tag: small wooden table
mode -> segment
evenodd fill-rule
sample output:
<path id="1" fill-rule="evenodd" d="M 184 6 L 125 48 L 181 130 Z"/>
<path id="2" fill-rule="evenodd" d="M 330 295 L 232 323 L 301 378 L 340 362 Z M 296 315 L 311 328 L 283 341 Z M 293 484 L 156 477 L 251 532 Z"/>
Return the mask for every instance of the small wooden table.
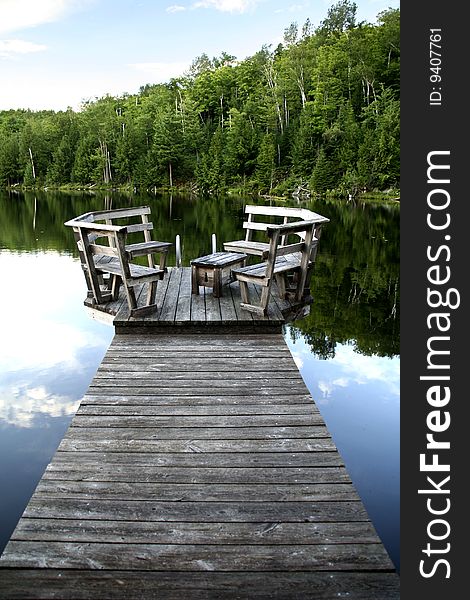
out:
<path id="1" fill-rule="evenodd" d="M 192 275 L 192 294 L 199 294 L 199 286 L 212 287 L 214 296 L 219 298 L 222 294 L 222 285 L 232 280 L 231 271 L 234 266 L 243 266 L 248 255 L 242 253 L 228 252 L 217 252 L 212 254 L 195 259 L 191 261 Z"/>

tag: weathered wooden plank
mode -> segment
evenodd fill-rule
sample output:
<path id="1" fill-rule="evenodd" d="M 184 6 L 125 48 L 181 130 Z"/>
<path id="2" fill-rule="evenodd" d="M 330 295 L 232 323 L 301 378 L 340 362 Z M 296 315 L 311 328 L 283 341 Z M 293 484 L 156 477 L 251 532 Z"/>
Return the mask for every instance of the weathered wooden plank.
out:
<path id="1" fill-rule="evenodd" d="M 168 427 L 156 429 L 152 427 L 139 426 L 135 427 L 125 427 L 119 426 L 119 421 L 113 423 L 108 426 L 101 422 L 102 417 L 97 417 L 97 427 L 78 427 L 74 426 L 69 429 L 64 439 L 85 440 L 94 440 L 105 439 L 137 441 L 142 440 L 191 440 L 195 438 L 207 440 L 242 440 L 248 437 L 252 440 L 275 439 L 309 439 L 330 438 L 330 434 L 324 425 L 307 427 L 296 426 L 290 427 L 253 427 L 247 428 L 225 427 L 221 428 L 215 427 L 204 428 L 182 427 Z"/>
<path id="2" fill-rule="evenodd" d="M 320 452 L 337 450 L 331 438 L 288 439 L 254 440 L 249 439 L 225 440 L 207 440 L 194 438 L 190 440 L 140 440 L 136 443 L 131 440 L 114 440 L 106 439 L 82 440 L 65 437 L 59 446 L 59 450 L 69 452 L 73 451 L 122 452 L 200 452 L 215 453 L 226 452 L 307 452 Z"/>
<path id="3" fill-rule="evenodd" d="M 323 419 L 319 413 L 312 410 L 312 406 L 308 404 L 274 405 L 237 405 L 233 406 L 227 405 L 175 406 L 161 405 L 149 405 L 143 404 L 135 406 L 129 405 L 110 405 L 95 403 L 80 404 L 77 414 L 84 415 L 106 415 L 110 416 L 114 415 L 157 416 L 219 416 L 240 415 L 290 414 L 288 415 L 299 414 L 309 415 L 313 418 L 317 419 L 317 423 L 324 425 Z"/>
<path id="4" fill-rule="evenodd" d="M 190 269 L 182 269 L 182 272 L 178 300 L 175 317 L 175 322 L 179 324 L 185 324 L 189 322 L 191 318 L 191 273 Z M 171 351 L 174 352 L 174 349 L 171 349 L 171 339 L 169 342 Z M 158 345 L 160 348 L 160 339 Z"/>
<path id="5" fill-rule="evenodd" d="M 144 386 L 138 387 L 126 385 L 125 381 L 120 385 L 112 385 L 111 382 L 107 385 L 90 385 L 89 389 L 92 395 L 104 394 L 105 395 L 112 395 L 117 392 L 123 395 L 140 395 L 147 396 L 154 392 L 156 387 L 155 385 Z M 177 385 L 171 386 L 169 384 L 164 386 L 159 383 L 160 392 L 163 396 L 176 395 L 181 399 L 187 396 L 193 397 L 199 395 L 203 397 L 213 396 L 219 396 L 221 391 L 215 387 L 201 387 L 196 389 Z M 305 388 L 302 386 L 289 386 L 288 391 L 284 388 L 271 386 L 271 387 L 262 387 L 257 390 L 260 396 L 272 397 L 277 396 L 285 396 L 292 392 L 297 391 L 304 394 Z M 225 389 L 232 395 L 245 396 L 250 390 L 250 386 L 234 385 Z M 274 402 L 278 403 L 277 397 Z"/>
<path id="6" fill-rule="evenodd" d="M 242 596 L 251 600 L 265 600 L 273 598 L 277 600 L 312 599 L 313 592 L 315 600 L 329 600 L 346 597 L 350 600 L 398 600 L 400 596 L 399 589 L 399 579 L 395 573 L 373 572 L 281 572 L 244 572 L 242 578 L 238 572 L 202 572 L 180 573 L 139 571 L 138 577 L 131 571 L 69 570 L 55 569 L 27 570 L 3 569 L 1 573 L 4 598 L 10 600 L 29 600 L 38 597 L 38 588 L 42 598 L 60 598 L 64 600 L 88 600 L 92 598 L 139 600 L 153 600 L 160 597 L 166 600 L 180 600 L 185 596 L 193 600 L 239 600 Z"/>
<path id="7" fill-rule="evenodd" d="M 42 499 L 34 495 L 24 512 L 24 517 L 43 518 L 61 518 L 145 521 L 214 522 L 224 521 L 229 522 L 325 522 L 370 521 L 361 501 L 285 502 L 239 502 L 172 502 L 138 501 L 133 502 L 113 500 L 52 498 Z"/>
<path id="8" fill-rule="evenodd" d="M 219 303 L 222 323 L 229 324 L 238 320 L 236 309 L 234 305 L 232 294 L 229 287 L 225 286 L 223 290 L 223 295 L 219 299 Z"/>
<path id="9" fill-rule="evenodd" d="M 167 291 L 161 308 L 158 314 L 158 321 L 168 321 L 172 322 L 175 320 L 176 312 L 180 290 L 180 286 L 182 274 L 182 269 L 173 268 L 169 274 L 169 281 Z"/>
<path id="10" fill-rule="evenodd" d="M 294 381 L 304 381 L 299 373 L 293 369 L 289 371 L 272 373 L 272 375 L 268 372 L 244 371 L 210 371 L 211 380 L 218 382 L 238 380 L 239 381 L 247 379 L 254 382 L 258 381 L 262 382 L 266 380 L 279 380 L 287 382 Z M 163 377 L 159 372 L 154 373 L 152 369 L 147 369 L 143 366 L 138 369 L 131 369 L 129 365 L 123 364 L 119 371 L 107 364 L 100 366 L 95 375 L 95 379 L 103 379 L 114 377 L 122 379 L 129 378 L 134 378 L 138 380 L 144 379 L 150 377 L 159 380 Z M 208 375 L 208 371 L 196 373 L 189 371 L 175 371 L 170 375 L 172 381 L 179 380 L 183 381 L 190 379 L 196 381 L 207 380 Z"/>
<path id="11" fill-rule="evenodd" d="M 210 330 L 210 336 L 223 335 L 230 333 L 243 333 L 243 331 L 266 333 L 278 333 L 282 331 L 283 322 L 263 321 L 254 320 L 251 324 L 243 324 L 235 323 L 225 324 L 221 321 L 214 322 L 192 321 L 185 324 L 178 324 L 175 328 L 175 323 L 164 321 L 152 322 L 141 320 L 142 321 L 117 322 L 114 320 L 115 331 L 119 334 L 133 333 L 134 334 L 139 333 L 143 335 L 154 335 L 167 334 L 169 329 L 173 332 L 175 336 L 185 335 L 189 332 L 198 333 L 208 333 Z"/>
<path id="12" fill-rule="evenodd" d="M 228 342 L 233 349 L 254 348 L 261 348 L 270 347 L 274 348 L 281 347 L 287 348 L 282 334 L 255 334 L 247 332 L 246 334 L 235 334 L 231 333 L 218 336 L 208 336 L 204 334 L 200 334 L 184 333 L 176 338 L 172 333 L 163 334 L 156 337 L 149 337 L 133 334 L 117 334 L 113 339 L 113 349 L 121 346 L 130 347 L 135 346 L 139 347 L 152 346 L 159 348 L 166 346 L 172 348 L 187 349 L 185 348 L 195 349 L 202 348 L 211 349 L 217 347 L 225 348 Z"/>
<path id="13" fill-rule="evenodd" d="M 224 359 L 231 362 L 245 359 L 253 359 L 266 361 L 271 359 L 283 361 L 287 367 L 294 362 L 291 355 L 287 350 L 282 348 L 271 349 L 234 349 L 228 346 L 224 349 L 220 348 L 189 348 L 185 350 L 172 350 L 170 346 L 162 349 L 153 347 L 146 346 L 140 349 L 134 347 L 127 349 L 125 346 L 118 349 L 111 347 L 107 353 L 107 357 L 112 358 L 115 362 L 119 359 L 143 359 L 144 363 L 152 359 L 167 359 L 171 357 L 176 362 L 182 362 L 187 358 L 196 358 L 199 360 Z M 255 365 L 253 363 L 251 371 Z"/>
<path id="14" fill-rule="evenodd" d="M 220 371 L 227 372 L 241 371 L 248 372 L 256 371 L 255 364 L 260 372 L 266 372 L 271 368 L 275 370 L 281 370 L 286 372 L 286 377 L 295 370 L 289 362 L 283 357 L 243 357 L 235 359 L 229 356 L 216 356 L 212 357 L 202 356 L 185 357 L 155 356 L 143 356 L 139 358 L 135 356 L 119 356 L 107 355 L 103 360 L 103 367 L 114 366 L 118 372 L 121 366 L 130 366 L 134 364 L 140 364 L 143 368 L 147 367 L 149 372 L 166 372 L 173 371 L 184 372 L 192 369 L 197 374 L 199 370 L 206 372 Z"/>
<path id="15" fill-rule="evenodd" d="M 276 395 L 275 400 L 268 396 L 228 395 L 210 394 L 188 395 L 184 395 L 184 402 L 178 395 L 160 394 L 154 393 L 154 390 L 142 391 L 139 395 L 138 390 L 134 388 L 124 395 L 114 390 L 104 393 L 99 389 L 93 393 L 87 393 L 82 401 L 81 406 L 87 404 L 114 405 L 140 405 L 171 406 L 175 407 L 184 406 L 190 407 L 203 405 L 220 406 L 242 406 L 246 404 L 264 406 L 269 407 L 274 400 L 277 405 L 296 405 L 301 403 L 312 404 L 311 396 L 307 394 L 292 395 L 288 394 Z M 318 412 L 318 408 L 313 403 L 312 412 Z"/>
<path id="16" fill-rule="evenodd" d="M 345 466 L 338 452 L 333 451 L 317 452 L 305 452 L 291 453 L 287 452 L 267 453 L 171 453 L 153 453 L 85 452 L 68 452 L 60 451 L 55 454 L 53 461 L 48 468 L 97 468 L 109 465 L 128 465 L 135 469 L 139 469 L 143 466 L 198 467 L 286 467 L 332 467 Z"/>
<path id="17" fill-rule="evenodd" d="M 231 253 L 220 251 L 191 260 L 191 265 L 202 266 L 216 266 L 220 267 L 233 265 L 242 261 L 247 257 L 243 254 L 237 253 Z"/>
<path id="18" fill-rule="evenodd" d="M 221 312 L 220 308 L 219 299 L 213 295 L 212 289 L 208 288 L 203 288 L 204 290 L 205 311 L 206 315 L 206 321 L 215 322 L 221 322 Z"/>
<path id="19" fill-rule="evenodd" d="M 283 340 L 279 340 L 277 333 L 259 334 L 263 341 L 248 341 L 240 340 L 239 335 L 223 333 L 200 337 L 205 334 L 196 333 L 191 334 L 189 339 L 184 329 L 178 336 L 172 335 L 173 341 L 169 340 L 167 332 L 154 336 L 146 336 L 131 334 L 117 334 L 113 340 L 113 344 L 109 347 L 109 352 L 132 351 L 139 352 L 154 351 L 164 353 L 169 351 L 177 353 L 181 352 L 186 353 L 196 352 L 207 353 L 219 353 L 244 354 L 248 352 L 261 353 L 267 353 L 271 352 L 291 356 L 290 351 Z M 119 342 L 114 343 L 115 338 L 119 338 Z"/>
<path id="20" fill-rule="evenodd" d="M 205 309 L 204 292 L 201 293 L 201 287 L 199 287 L 199 294 L 191 294 L 191 321 L 194 322 L 205 323 L 206 319 Z"/>
<path id="21" fill-rule="evenodd" d="M 389 571 L 393 568 L 382 544 L 288 545 L 217 545 L 217 553 L 212 545 L 152 544 L 133 544 L 121 543 L 117 552 L 115 544 L 95 543 L 91 549 L 89 543 L 75 542 L 47 542 L 11 541 L 6 550 L 3 560 L 4 566 L 30 568 L 40 564 L 45 568 L 108 569 L 134 569 L 152 571 L 166 570 L 189 571 L 232 571 L 235 564 L 238 571 L 250 570 L 263 571 L 267 570 L 306 571 L 318 570 L 325 571 L 332 571 L 358 569 L 371 571 L 384 570 Z"/>
<path id="22" fill-rule="evenodd" d="M 350 479 L 344 467 L 270 467 L 253 467 L 249 468 L 241 467 L 180 467 L 142 466 L 137 472 L 133 466 L 121 465 L 102 466 L 94 469 L 80 469 L 79 465 L 74 468 L 65 469 L 63 465 L 57 467 L 52 464 L 48 468 L 43 477 L 42 482 L 49 480 L 66 480 L 70 479 L 82 481 L 110 482 L 175 483 L 186 484 L 190 483 L 205 484 L 267 484 L 315 484 L 326 483 L 331 484 L 350 483 Z"/>
<path id="23" fill-rule="evenodd" d="M 240 502 L 279 502 L 302 501 L 350 501 L 359 499 L 351 484 L 281 484 L 274 486 L 270 484 L 187 484 L 165 483 L 71 481 L 42 480 L 35 493 L 35 498 L 78 498 L 126 500 L 133 502 L 138 500 L 159 501 L 168 501 L 217 502 L 221 501 Z"/>
<path id="24" fill-rule="evenodd" d="M 286 363 L 286 367 L 290 366 L 293 362 L 291 354 L 287 350 L 283 348 L 266 349 L 232 348 L 228 346 L 226 348 L 216 347 L 212 348 L 208 347 L 203 348 L 191 347 L 185 349 L 171 348 L 169 345 L 162 348 L 146 346 L 140 349 L 136 347 L 125 347 L 123 346 L 118 349 L 111 347 L 106 355 L 112 358 L 115 363 L 121 357 L 124 364 L 127 359 L 137 359 L 142 358 L 145 364 L 151 359 L 162 358 L 166 359 L 170 356 L 177 362 L 189 358 L 195 358 L 196 352 L 198 358 L 209 360 L 213 358 L 226 359 L 229 361 L 235 361 L 238 359 L 275 359 L 282 360 Z M 254 370 L 256 365 L 252 364 L 252 370 Z"/>
<path id="25" fill-rule="evenodd" d="M 224 339 L 224 344 L 199 345 L 196 341 L 189 343 L 182 343 L 178 341 L 180 336 L 186 338 L 186 334 L 182 333 L 174 340 L 174 347 L 168 343 L 159 344 L 157 343 L 148 343 L 144 344 L 140 347 L 136 344 L 127 344 L 111 345 L 107 352 L 113 355 L 129 355 L 141 353 L 143 356 L 155 354 L 166 355 L 170 354 L 185 355 L 195 352 L 206 354 L 215 354 L 219 353 L 223 356 L 250 356 L 250 352 L 254 356 L 274 356 L 278 355 L 292 359 L 292 355 L 287 347 L 284 343 L 273 343 L 258 345 L 243 345 L 238 343 L 223 333 L 218 335 L 210 336 L 215 341 L 220 338 Z M 120 334 L 121 337 L 126 337 L 126 334 Z M 277 334 L 270 334 L 274 337 Z M 150 339 L 155 339 L 152 335 Z"/>
<path id="26" fill-rule="evenodd" d="M 219 393 L 226 389 L 233 395 L 253 390 L 255 382 L 250 380 L 238 380 L 222 381 L 218 382 L 215 391 L 214 386 L 210 387 L 208 381 L 200 382 L 197 380 L 193 382 L 186 380 L 172 380 L 170 375 L 164 378 L 149 374 L 148 379 L 138 379 L 138 392 L 145 391 L 145 388 L 164 390 L 177 390 L 183 395 L 187 395 L 206 394 L 210 389 Z M 258 393 L 265 395 L 267 394 L 294 393 L 305 393 L 307 389 L 302 379 L 295 379 L 293 380 L 259 379 L 256 386 Z M 131 378 L 115 378 L 110 377 L 106 378 L 95 378 L 89 388 L 93 393 L 95 389 L 112 387 L 115 391 L 118 388 L 126 388 L 130 389 L 136 386 L 135 379 Z"/>
<path id="27" fill-rule="evenodd" d="M 287 414 L 277 415 L 223 415 L 183 416 L 179 415 L 171 416 L 97 415 L 99 416 L 77 414 L 73 421 L 73 427 L 98 427 L 165 428 L 195 428 L 194 436 L 197 436 L 197 428 L 222 428 L 221 434 L 223 435 L 223 428 L 239 428 L 280 427 L 295 426 L 312 427 L 318 423 L 318 415 L 291 415 Z M 327 428 L 322 426 L 314 429 L 311 434 L 322 434 Z M 249 430 L 244 433 L 249 436 Z"/>
<path id="28" fill-rule="evenodd" d="M 280 522 L 246 523 L 177 523 L 141 522 L 53 519 L 36 519 L 26 518 L 21 520 L 12 537 L 15 541 L 43 541 L 120 543 L 124 540 L 132 544 L 148 543 L 171 544 L 258 544 L 346 544 L 376 543 L 377 537 L 372 524 L 363 522 L 333 523 L 284 523 Z"/>

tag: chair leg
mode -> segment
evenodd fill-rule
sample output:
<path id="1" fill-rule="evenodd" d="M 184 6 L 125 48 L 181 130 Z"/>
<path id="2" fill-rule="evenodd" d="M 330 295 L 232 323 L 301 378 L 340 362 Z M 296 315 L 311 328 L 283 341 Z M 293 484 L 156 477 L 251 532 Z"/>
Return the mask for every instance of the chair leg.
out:
<path id="1" fill-rule="evenodd" d="M 284 273 L 280 273 L 275 275 L 277 285 L 279 294 L 280 299 L 285 299 L 286 295 L 286 279 Z"/>
<path id="2" fill-rule="evenodd" d="M 240 285 L 241 296 L 242 302 L 246 304 L 250 304 L 250 300 L 249 295 L 247 282 L 243 281 L 239 281 Z"/>
<path id="3" fill-rule="evenodd" d="M 137 303 L 134 289 L 131 285 L 130 287 L 126 282 L 124 286 L 125 290 L 129 308 L 131 312 L 137 308 Z"/>
<path id="4" fill-rule="evenodd" d="M 157 281 L 152 281 L 148 283 L 147 295 L 147 299 L 146 304 L 147 306 L 155 304 L 157 287 Z"/>
<path id="5" fill-rule="evenodd" d="M 112 276 L 111 274 L 111 282 L 110 289 L 113 301 L 117 300 L 119 295 L 119 292 L 122 281 L 121 277 L 118 275 L 113 274 Z"/>
<path id="6" fill-rule="evenodd" d="M 240 281 L 241 299 L 241 308 L 249 312 L 264 316 L 267 314 L 267 310 L 270 294 L 272 279 L 268 283 L 268 285 L 262 287 L 260 301 L 258 305 L 251 304 L 249 292 L 248 283 L 244 281 Z"/>
<path id="7" fill-rule="evenodd" d="M 264 315 L 266 315 L 270 292 L 271 284 L 271 280 L 269 285 L 265 287 L 262 288 L 261 292 L 260 303 L 260 307 Z"/>
<path id="8" fill-rule="evenodd" d="M 160 253 L 159 264 L 159 268 L 164 271 L 160 276 L 160 280 L 163 280 L 164 276 L 165 275 L 163 274 L 168 272 L 167 266 L 166 268 L 167 257 L 168 251 L 164 251 Z"/>

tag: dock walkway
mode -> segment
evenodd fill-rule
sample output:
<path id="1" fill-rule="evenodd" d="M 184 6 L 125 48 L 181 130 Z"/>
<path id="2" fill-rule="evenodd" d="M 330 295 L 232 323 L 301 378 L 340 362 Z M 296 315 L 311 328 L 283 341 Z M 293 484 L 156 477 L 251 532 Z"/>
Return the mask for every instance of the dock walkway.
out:
<path id="1" fill-rule="evenodd" d="M 385 600 L 398 598 L 398 576 L 358 496 L 324 422 L 303 381 L 281 334 L 183 334 L 179 335 L 116 335 L 98 370 L 58 450 L 40 482 L 0 560 L 0 598 L 127 599 L 182 599 L 336 598 Z"/>

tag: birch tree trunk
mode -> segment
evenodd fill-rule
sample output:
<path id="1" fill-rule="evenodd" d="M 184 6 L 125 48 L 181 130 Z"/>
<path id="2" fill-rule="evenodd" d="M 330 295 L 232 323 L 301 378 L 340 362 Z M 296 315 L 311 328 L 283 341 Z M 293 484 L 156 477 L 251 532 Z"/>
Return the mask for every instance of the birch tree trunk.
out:
<path id="1" fill-rule="evenodd" d="M 30 146 L 29 148 L 29 152 L 32 169 L 32 173 L 34 181 L 36 178 L 35 167 L 33 159 L 33 156 L 32 151 Z"/>

